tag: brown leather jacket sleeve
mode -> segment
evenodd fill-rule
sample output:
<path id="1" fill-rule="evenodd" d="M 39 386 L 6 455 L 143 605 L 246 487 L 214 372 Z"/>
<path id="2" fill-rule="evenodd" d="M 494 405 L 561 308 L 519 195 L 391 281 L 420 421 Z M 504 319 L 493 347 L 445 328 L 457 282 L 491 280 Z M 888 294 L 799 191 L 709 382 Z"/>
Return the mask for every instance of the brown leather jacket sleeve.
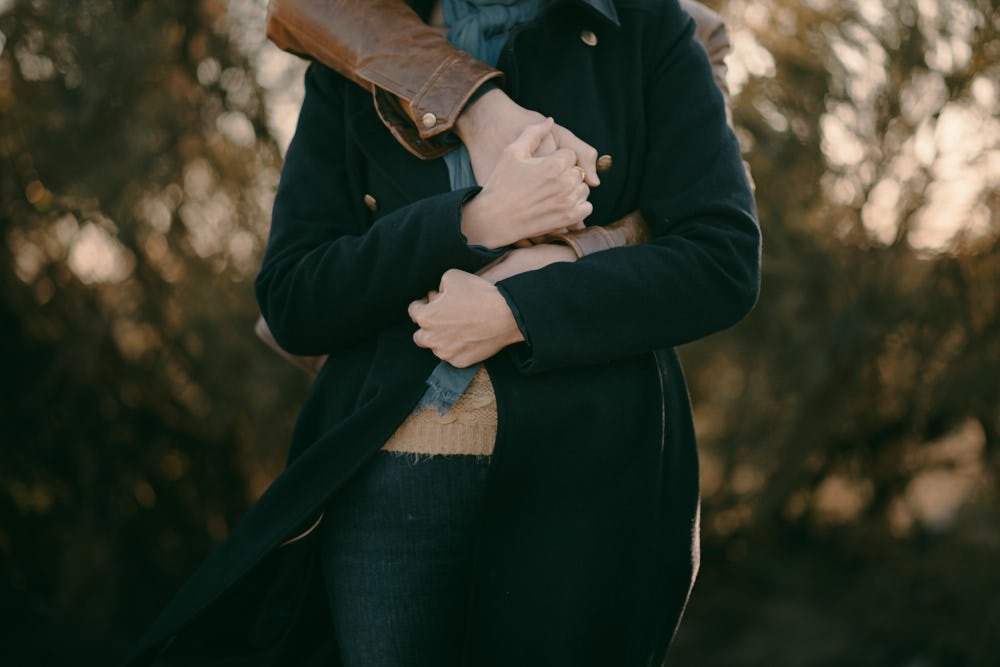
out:
<path id="1" fill-rule="evenodd" d="M 397 139 L 414 154 L 423 158 L 439 157 L 453 148 L 455 143 L 446 136 L 472 94 L 487 80 L 502 81 L 502 73 L 450 44 L 442 31 L 429 26 L 402 0 L 270 0 L 267 23 L 267 35 L 280 49 L 316 59 L 372 91 L 380 117 Z M 730 47 L 724 23 L 720 16 L 695 0 L 681 0 L 681 5 L 697 22 L 697 38 L 704 44 L 712 63 L 716 82 L 728 99 L 725 58 Z"/>
<path id="2" fill-rule="evenodd" d="M 401 143 L 420 158 L 438 157 L 455 147 L 440 140 L 441 135 L 452 128 L 469 97 L 485 82 L 492 79 L 502 80 L 502 73 L 449 44 L 442 31 L 429 26 L 402 0 L 270 0 L 266 34 L 280 49 L 316 59 L 373 92 L 376 106 L 383 121 Z"/>

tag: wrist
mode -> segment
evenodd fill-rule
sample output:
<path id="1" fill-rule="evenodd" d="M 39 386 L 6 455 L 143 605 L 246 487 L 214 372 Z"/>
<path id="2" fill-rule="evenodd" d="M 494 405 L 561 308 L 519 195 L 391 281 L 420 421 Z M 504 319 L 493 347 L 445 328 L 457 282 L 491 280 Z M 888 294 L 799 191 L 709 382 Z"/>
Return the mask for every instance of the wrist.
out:
<path id="1" fill-rule="evenodd" d="M 481 128 L 489 126 L 489 113 L 509 98 L 497 84 L 489 80 L 481 86 L 466 105 L 456 120 L 454 127 L 455 134 L 466 144 L 481 132 Z"/>
<path id="2" fill-rule="evenodd" d="M 504 314 L 503 319 L 503 329 L 500 338 L 504 346 L 511 345 L 525 340 L 525 338 L 509 302 L 502 292 L 494 285 L 496 296 L 500 305 L 501 310 Z"/>
<path id="3" fill-rule="evenodd" d="M 530 346 L 530 344 L 527 340 L 527 331 L 517 306 L 505 288 L 500 284 L 494 284 L 494 288 L 498 292 L 504 303 L 505 327 L 503 334 L 504 346 L 506 347 L 515 345 L 519 343 Z"/>
<path id="4" fill-rule="evenodd" d="M 496 96 L 484 104 L 479 104 L 480 100 L 489 94 L 504 94 L 494 79 L 485 82 L 471 95 L 458 116 L 452 130 L 464 141 L 469 136 L 474 134 L 482 118 L 485 106 L 495 103 Z"/>
<path id="5" fill-rule="evenodd" d="M 462 206 L 460 227 L 469 244 L 480 245 L 490 249 L 496 249 L 507 245 L 508 241 L 502 238 L 498 233 L 497 226 L 490 224 L 496 218 L 492 213 L 492 199 L 485 189 Z"/>
<path id="6" fill-rule="evenodd" d="M 509 319 L 507 341 L 506 345 L 512 345 L 526 340 L 512 314 Z"/>

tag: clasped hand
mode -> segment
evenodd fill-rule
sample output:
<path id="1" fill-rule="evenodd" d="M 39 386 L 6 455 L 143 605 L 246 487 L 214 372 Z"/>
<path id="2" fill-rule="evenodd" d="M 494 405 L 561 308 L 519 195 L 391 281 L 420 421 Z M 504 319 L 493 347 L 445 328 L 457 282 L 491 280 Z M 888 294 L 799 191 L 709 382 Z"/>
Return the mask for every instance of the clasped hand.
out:
<path id="1" fill-rule="evenodd" d="M 585 170 L 577 166 L 577 153 L 564 147 L 544 156 L 535 156 L 544 138 L 551 135 L 553 120 L 548 118 L 542 122 L 528 125 L 518 138 L 502 151 L 496 166 L 487 179 L 480 193 L 463 206 L 461 228 L 470 243 L 496 248 L 527 239 L 583 226 L 583 221 L 593 212 L 593 206 L 588 200 L 590 189 L 585 180 Z"/>
<path id="2" fill-rule="evenodd" d="M 431 349 L 436 356 L 460 368 L 469 366 L 491 356 L 507 345 L 523 339 L 507 303 L 492 283 L 478 276 L 456 269 L 450 269 L 441 276 L 440 290 L 432 290 L 427 297 L 410 302 L 408 309 L 409 316 L 420 328 L 413 333 L 413 340 L 418 346 Z"/>
<path id="3" fill-rule="evenodd" d="M 497 248 L 531 237 L 540 240 L 545 234 L 580 227 L 592 210 L 584 172 L 575 166 L 577 156 L 570 150 L 558 150 L 543 157 L 535 157 L 534 153 L 553 126 L 552 118 L 529 126 L 502 154 L 482 191 L 462 209 L 462 229 L 469 242 Z M 467 367 L 492 356 L 505 346 L 524 339 L 509 306 L 493 283 L 507 276 L 536 269 L 556 261 L 575 261 L 575 254 L 568 246 L 546 243 L 515 248 L 476 275 L 457 269 L 450 269 L 443 274 L 438 289 L 408 304 L 408 315 L 419 328 L 413 334 L 414 344 L 432 350 L 435 355 L 457 367 Z"/>

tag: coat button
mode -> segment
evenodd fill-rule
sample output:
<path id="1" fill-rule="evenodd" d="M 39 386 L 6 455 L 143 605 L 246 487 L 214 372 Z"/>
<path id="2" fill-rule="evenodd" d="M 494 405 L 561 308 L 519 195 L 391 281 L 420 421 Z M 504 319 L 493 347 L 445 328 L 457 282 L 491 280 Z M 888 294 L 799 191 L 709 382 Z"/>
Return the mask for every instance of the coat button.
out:
<path id="1" fill-rule="evenodd" d="M 429 112 L 422 115 L 422 123 L 425 128 L 431 128 L 435 126 L 437 122 L 437 118 L 435 114 Z"/>
<path id="2" fill-rule="evenodd" d="M 613 163 L 612 156 L 606 154 L 599 157 L 596 162 L 596 168 L 599 173 L 604 173 L 610 170 Z"/>
<path id="3" fill-rule="evenodd" d="M 587 45 L 593 47 L 598 43 L 598 39 L 596 35 L 593 31 L 585 29 L 580 34 L 580 39 Z"/>
<path id="4" fill-rule="evenodd" d="M 363 199 L 365 204 L 373 213 L 377 211 L 377 200 L 373 196 L 369 194 L 365 194 Z"/>

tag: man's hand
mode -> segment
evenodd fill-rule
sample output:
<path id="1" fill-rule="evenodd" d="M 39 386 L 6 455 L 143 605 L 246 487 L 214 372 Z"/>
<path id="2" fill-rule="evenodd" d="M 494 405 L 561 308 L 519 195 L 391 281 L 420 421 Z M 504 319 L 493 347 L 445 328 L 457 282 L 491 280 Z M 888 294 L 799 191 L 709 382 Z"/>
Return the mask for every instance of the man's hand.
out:
<path id="1" fill-rule="evenodd" d="M 453 268 L 442 274 L 438 291 L 431 290 L 427 298 L 417 299 L 408 305 L 408 315 L 420 328 L 412 335 L 417 346 L 431 349 L 437 357 L 459 368 L 467 367 L 492 356 L 507 345 L 524 340 L 508 304 L 499 291 L 491 282 L 473 274 Z"/>
<path id="2" fill-rule="evenodd" d="M 540 113 L 523 108 L 508 97 L 502 90 L 494 88 L 483 95 L 470 106 L 463 110 L 456 123 L 456 132 L 468 149 L 477 182 L 481 184 L 487 181 L 500 159 L 502 151 L 520 135 L 527 126 L 539 123 L 545 119 Z M 537 158 L 547 155 L 558 149 L 568 149 L 576 155 L 576 164 L 584 170 L 587 186 L 595 187 L 601 184 L 596 169 L 597 151 L 568 130 L 555 124 L 534 153 Z"/>
<path id="3" fill-rule="evenodd" d="M 593 206 L 588 200 L 589 188 L 582 180 L 582 170 L 575 165 L 576 156 L 570 150 L 560 149 L 545 158 L 532 157 L 537 147 L 553 126 L 553 120 L 549 118 L 542 122 L 528 126 L 517 139 L 502 151 L 500 160 L 481 192 L 464 205 L 462 211 L 461 230 L 470 243 L 496 248 L 521 240 L 577 227 L 593 212 Z"/>

